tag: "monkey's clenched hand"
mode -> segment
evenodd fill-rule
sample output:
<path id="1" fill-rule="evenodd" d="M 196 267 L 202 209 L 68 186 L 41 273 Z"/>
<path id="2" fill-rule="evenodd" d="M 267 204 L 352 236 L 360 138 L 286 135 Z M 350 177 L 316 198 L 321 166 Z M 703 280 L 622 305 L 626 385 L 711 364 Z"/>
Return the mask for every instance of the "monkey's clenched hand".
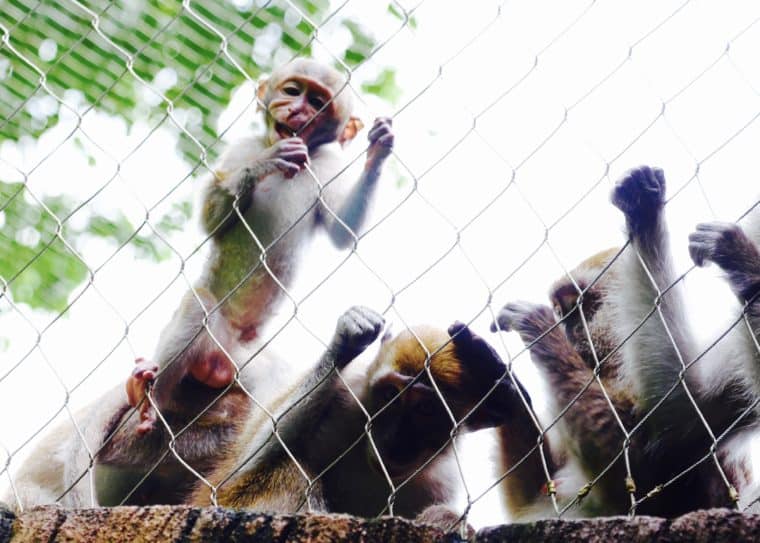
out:
<path id="1" fill-rule="evenodd" d="M 733 223 L 714 222 L 698 224 L 694 232 L 689 235 L 689 251 L 692 259 L 696 265 L 703 266 L 712 261 L 722 268 L 728 275 L 730 285 L 732 289 L 742 302 L 752 299 L 760 289 L 760 251 L 755 243 L 751 240 L 740 226 Z"/>
<path id="2" fill-rule="evenodd" d="M 394 145 L 394 135 L 392 131 L 392 120 L 386 117 L 376 119 L 368 135 L 370 144 L 367 153 L 367 161 L 368 167 L 379 167 L 382 163 L 391 153 Z"/>
<path id="3" fill-rule="evenodd" d="M 714 262 L 727 271 L 749 265 L 755 265 L 760 259 L 760 255 L 754 242 L 750 240 L 738 224 L 724 222 L 699 223 L 695 231 L 689 235 L 689 252 L 692 259 L 697 266 L 704 266 L 710 261 Z"/>
<path id="4" fill-rule="evenodd" d="M 663 169 L 641 166 L 626 173 L 616 184 L 611 197 L 612 203 L 624 213 L 630 233 L 635 236 L 642 234 L 655 225 L 665 204 L 665 181 Z"/>
<path id="5" fill-rule="evenodd" d="M 363 352 L 379 335 L 384 325 L 385 321 L 382 315 L 368 308 L 360 306 L 353 306 L 342 315 L 338 320 L 335 333 L 330 347 L 334 354 L 336 367 L 343 368 L 357 356 Z"/>
<path id="6" fill-rule="evenodd" d="M 488 342 L 473 332 L 464 324 L 457 321 L 448 328 L 456 354 L 469 378 L 473 403 L 476 404 L 485 398 L 468 421 L 468 426 L 472 429 L 494 426 L 502 423 L 510 416 L 520 400 L 517 387 L 521 390 L 524 398 L 530 403 L 530 396 L 515 376 L 513 382 L 505 365 L 498 354 Z"/>
<path id="7" fill-rule="evenodd" d="M 279 170 L 286 178 L 290 179 L 300 172 L 309 162 L 308 147 L 300 137 L 290 137 L 277 141 L 264 152 L 264 157 L 262 160 L 264 167 L 273 170 Z"/>

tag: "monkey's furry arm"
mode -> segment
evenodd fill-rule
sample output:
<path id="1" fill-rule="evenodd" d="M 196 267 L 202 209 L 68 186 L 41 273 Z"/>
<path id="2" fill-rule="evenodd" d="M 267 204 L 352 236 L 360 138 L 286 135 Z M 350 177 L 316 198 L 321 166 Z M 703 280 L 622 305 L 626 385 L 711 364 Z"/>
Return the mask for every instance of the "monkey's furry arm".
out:
<path id="1" fill-rule="evenodd" d="M 283 442 L 310 476 L 322 468 L 323 458 L 343 449 L 334 443 L 338 436 L 350 432 L 351 415 L 358 410 L 342 405 L 335 405 L 336 387 L 340 385 L 336 371 L 343 368 L 364 350 L 380 334 L 384 321 L 380 315 L 366 308 L 353 307 L 340 317 L 333 339 L 312 373 L 291 391 L 284 395 L 276 427 L 279 440 L 270 429 L 268 418 L 250 419 L 241 435 L 236 446 L 216 468 L 211 481 L 224 481 L 219 489 L 218 498 L 220 504 L 236 507 L 254 507 L 282 512 L 299 510 L 307 488 L 307 482 L 283 448 Z M 208 503 L 209 490 L 199 484 L 191 499 L 192 503 Z M 324 508 L 318 482 L 311 490 L 312 508 Z"/>
<path id="2" fill-rule="evenodd" d="M 320 431 L 321 424 L 320 415 L 328 408 L 332 406 L 335 394 L 335 387 L 344 386 L 340 383 L 336 371 L 344 368 L 361 353 L 377 338 L 384 324 L 383 317 L 370 309 L 354 305 L 339 318 L 333 338 L 326 351 L 320 359 L 315 369 L 299 386 L 297 391 L 289 397 L 296 398 L 296 402 L 287 411 L 278 424 L 278 432 L 285 443 L 304 442 L 303 436 Z"/>
<path id="3" fill-rule="evenodd" d="M 353 243 L 354 235 L 359 235 L 380 176 L 384 162 L 391 152 L 394 144 L 394 136 L 391 129 L 391 120 L 387 118 L 377 118 L 368 136 L 370 143 L 364 168 L 359 179 L 338 209 L 333 209 L 341 221 L 336 220 L 329 211 L 323 211 L 323 219 L 330 237 L 336 247 L 341 248 L 347 248 Z"/>
<path id="4" fill-rule="evenodd" d="M 599 450 L 616 451 L 621 448 L 624 436 L 598 383 L 592 382 L 593 374 L 570 342 L 557 322 L 551 309 L 547 306 L 522 302 L 514 302 L 506 305 L 498 312 L 496 324 L 500 330 L 517 332 L 530 351 L 532 358 L 547 377 L 559 409 L 571 406 L 564 416 L 572 434 L 578 441 L 578 446 L 583 457 L 589 459 L 597 458 Z M 629 429 L 634 425 L 633 408 L 628 398 L 613 398 L 613 404 L 624 425 Z M 607 466 L 603 464 L 590 467 L 597 472 Z"/>
<path id="5" fill-rule="evenodd" d="M 663 436 L 667 430 L 672 430 L 672 438 L 690 433 L 698 420 L 680 382 L 681 361 L 688 363 L 693 359 L 695 343 L 688 325 L 681 284 L 676 281 L 664 211 L 665 199 L 665 177 L 661 169 L 642 166 L 628 172 L 616 185 L 611 195 L 612 203 L 624 213 L 631 244 L 620 257 L 621 277 L 624 282 L 614 290 L 618 318 L 611 328 L 621 334 L 618 340 L 626 340 L 623 348 L 625 363 L 632 366 L 623 370 L 632 374 L 640 414 L 645 415 L 667 396 L 657 409 L 647 416 L 645 424 L 653 429 L 654 435 Z M 684 379 L 691 390 L 696 390 L 694 372 L 686 372 Z M 624 337 L 635 330 L 635 334 L 629 338 Z"/>

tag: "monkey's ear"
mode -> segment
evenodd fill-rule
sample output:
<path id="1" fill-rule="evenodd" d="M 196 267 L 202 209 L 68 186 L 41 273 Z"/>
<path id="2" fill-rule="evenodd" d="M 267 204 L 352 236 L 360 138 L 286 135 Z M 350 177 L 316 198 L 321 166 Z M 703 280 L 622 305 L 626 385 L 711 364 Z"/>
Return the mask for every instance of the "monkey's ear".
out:
<path id="1" fill-rule="evenodd" d="M 570 313 L 576 308 L 579 296 L 579 293 L 576 287 L 572 284 L 564 284 L 553 292 L 551 297 L 554 309 L 560 318 L 567 316 Z"/>
<path id="2" fill-rule="evenodd" d="M 342 147 L 343 146 L 352 140 L 364 126 L 363 122 L 357 117 L 351 116 L 348 121 L 342 132 L 338 138 L 338 141 Z"/>
<path id="3" fill-rule="evenodd" d="M 258 81 L 256 93 L 257 99 L 257 110 L 261 110 L 265 108 L 263 106 L 269 86 L 269 78 L 263 78 Z"/>

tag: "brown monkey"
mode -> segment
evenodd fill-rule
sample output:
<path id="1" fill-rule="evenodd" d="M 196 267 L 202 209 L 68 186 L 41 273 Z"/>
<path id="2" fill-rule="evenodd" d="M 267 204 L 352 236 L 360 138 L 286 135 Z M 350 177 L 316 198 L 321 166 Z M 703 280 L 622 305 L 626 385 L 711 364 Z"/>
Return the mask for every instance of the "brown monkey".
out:
<path id="1" fill-rule="evenodd" d="M 441 515 L 442 508 L 453 495 L 455 468 L 450 445 L 454 424 L 446 408 L 460 425 L 459 431 L 469 431 L 496 425 L 515 409 L 520 399 L 502 361 L 485 341 L 457 322 L 446 332 L 422 326 L 402 333 L 394 339 L 384 338 L 378 355 L 367 371 L 358 371 L 349 363 L 376 338 L 383 324 L 383 318 L 367 308 L 354 307 L 340 318 L 333 340 L 312 374 L 275 404 L 277 436 L 273 434 L 271 421 L 259 412 L 247 423 L 238 441 L 210 477 L 219 505 L 279 512 L 294 512 L 309 508 L 371 517 L 388 511 L 389 497 L 395 514 L 427 520 L 459 518 L 457 514 Z M 210 504 L 212 493 L 210 487 L 199 483 L 190 503 Z M 352 391 L 372 419 L 368 419 L 364 412 L 348 389 Z M 366 428 L 370 428 L 372 440 L 366 438 Z"/>
<path id="2" fill-rule="evenodd" d="M 264 135 L 239 141 L 228 150 L 209 180 L 202 212 L 203 224 L 211 240 L 211 254 L 201 278 L 184 299 L 160 338 L 154 361 L 139 360 L 126 386 L 127 398 L 122 390 L 110 392 L 78 418 L 87 445 L 69 428 L 56 430 L 56 441 L 66 435 L 65 443 L 41 444 L 42 450 L 60 449 L 61 467 L 34 453 L 16 482 L 23 505 L 50 503 L 66 493 L 61 502 L 67 505 L 91 504 L 92 500 L 85 481 L 70 490 L 88 469 L 90 451 L 97 452 L 95 495 L 100 505 L 127 503 L 179 503 L 197 476 L 178 461 L 175 454 L 201 475 L 214 464 L 217 451 L 230 443 L 251 405 L 248 397 L 234 381 L 237 371 L 249 361 L 250 346 L 292 282 L 304 246 L 317 228 L 324 228 L 337 247 L 349 247 L 361 229 L 383 165 L 392 150 L 394 138 L 389 119 L 377 119 L 369 134 L 369 145 L 363 170 L 356 183 L 342 175 L 347 162 L 340 148 L 361 129 L 361 122 L 352 115 L 351 96 L 341 73 L 316 61 L 300 58 L 281 67 L 259 86 L 258 95 L 266 114 Z M 147 385 L 155 380 L 152 398 L 176 437 L 169 452 L 169 435 L 145 397 Z M 134 494 L 134 486 L 160 461 L 158 466 Z M 239 374 L 249 392 L 258 386 Z M 139 418 L 129 409 L 140 404 Z M 261 385 L 262 390 L 277 380 L 273 378 Z"/>
<path id="3" fill-rule="evenodd" d="M 564 416 L 568 437 L 562 445 L 587 480 L 605 473 L 576 513 L 583 515 L 624 513 L 632 509 L 630 492 L 634 492 L 637 512 L 673 516 L 696 508 L 730 505 L 730 493 L 714 465 L 704 462 L 682 474 L 709 452 L 710 441 L 685 390 L 687 386 L 714 432 L 719 435 L 747 405 L 746 398 L 736 392 L 736 381 L 731 376 L 720 394 L 711 394 L 696 372 L 686 372 L 681 384 L 682 359 L 685 364 L 694 359 L 695 345 L 683 308 L 681 288 L 673 271 L 664 213 L 665 179 L 661 170 L 644 167 L 629 172 L 616 186 L 612 196 L 613 203 L 624 212 L 630 243 L 613 262 L 616 251 L 586 262 L 572 274 L 579 288 L 560 282 L 553 289 L 553 302 L 563 320 L 564 338 L 548 308 L 522 303 L 507 305 L 498 316 L 498 327 L 517 330 L 530 348 L 533 358 L 546 374 L 562 408 L 569 404 L 593 375 L 589 370 L 601 362 L 598 372 L 624 427 L 632 433 L 629 450 L 633 480 L 627 481 L 621 460 L 613 461 L 624 445 L 624 436 L 607 402 L 595 382 L 579 397 Z M 582 310 L 597 357 L 589 361 L 590 348 L 580 317 Z M 558 491 L 573 495 L 559 482 Z M 729 477 L 735 481 L 735 473 L 729 469 Z M 569 301 L 562 299 L 570 291 Z M 528 512 L 533 504 L 525 503 Z"/>

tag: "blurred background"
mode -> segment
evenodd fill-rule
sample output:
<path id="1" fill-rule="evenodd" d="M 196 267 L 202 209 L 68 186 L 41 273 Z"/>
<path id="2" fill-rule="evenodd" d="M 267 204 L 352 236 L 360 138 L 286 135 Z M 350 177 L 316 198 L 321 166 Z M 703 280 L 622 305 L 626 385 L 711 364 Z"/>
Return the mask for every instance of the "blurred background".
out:
<path id="1" fill-rule="evenodd" d="M 152 355 L 159 333 L 203 265 L 207 248 L 194 211 L 203 178 L 227 143 L 263 128 L 255 103 L 255 81 L 274 67 L 298 55 L 313 56 L 347 73 L 365 126 L 380 114 L 393 117 L 397 144 L 384 175 L 368 231 L 353 253 L 336 251 L 324 237 L 313 242 L 297 282 L 266 334 L 278 352 L 308 368 L 331 336 L 336 318 L 348 306 L 361 303 L 385 312 L 397 330 L 417 322 L 444 326 L 461 319 L 489 338 L 527 386 L 541 414 L 544 395 L 542 383 L 517 337 L 489 334 L 488 326 L 501 305 L 516 298 L 546 303 L 548 286 L 589 254 L 623 243 L 621 216 L 608 202 L 610 188 L 622 171 L 642 163 L 661 166 L 668 180 L 668 212 L 679 271 L 687 274 L 695 323 L 705 343 L 717 335 L 733 299 L 713 269 L 691 270 L 685 239 L 697 221 L 738 219 L 757 201 L 760 169 L 760 4 L 753 1 L 480 1 L 224 1 L 121 0 L 112 2 L 0 0 L 0 451 L 3 485 L 44 429 L 128 376 L 135 357 Z M 473 525 L 502 523 L 507 518 L 491 488 L 496 476 L 483 457 L 493 444 L 487 431 L 465 439 L 462 504 L 471 503 Z M 367 145 L 364 132 L 347 151 L 359 162 Z"/>

